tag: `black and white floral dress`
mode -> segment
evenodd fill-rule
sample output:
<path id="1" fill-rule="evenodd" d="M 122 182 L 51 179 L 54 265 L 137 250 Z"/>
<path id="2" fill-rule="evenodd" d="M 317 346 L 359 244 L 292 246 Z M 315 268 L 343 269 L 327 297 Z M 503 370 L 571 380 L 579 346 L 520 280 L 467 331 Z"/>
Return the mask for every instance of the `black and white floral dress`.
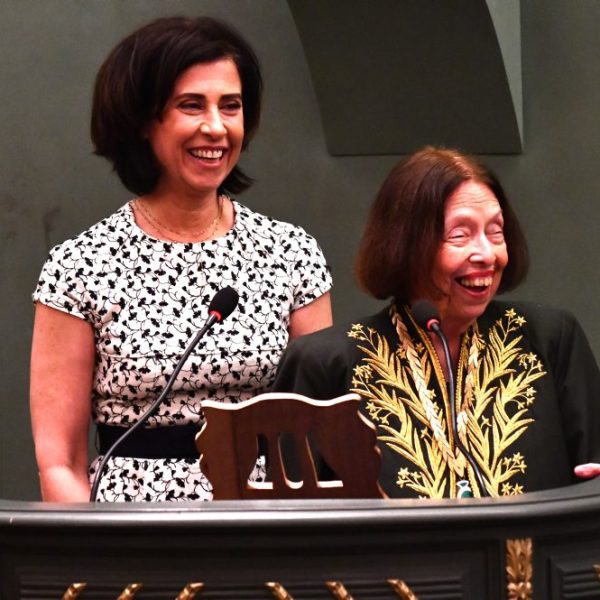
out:
<path id="1" fill-rule="evenodd" d="M 235 225 L 224 237 L 199 243 L 176 243 L 154 239 L 135 224 L 131 202 L 75 238 L 56 246 L 45 264 L 32 299 L 90 322 L 94 330 L 97 351 L 92 394 L 92 417 L 97 424 L 126 427 L 135 422 L 161 392 L 179 358 L 208 317 L 208 305 L 217 290 L 229 285 L 239 293 L 239 303 L 232 315 L 206 335 L 187 360 L 173 388 L 146 427 L 164 427 L 202 423 L 201 401 L 206 398 L 236 403 L 268 390 L 287 342 L 290 313 L 329 291 L 332 279 L 318 243 L 301 228 L 260 215 L 234 201 Z M 109 460 L 98 490 L 98 499 L 105 501 L 211 500 L 211 485 L 200 471 L 197 459 L 180 459 L 116 457 Z M 89 468 L 91 478 L 98 463 L 98 457 Z"/>

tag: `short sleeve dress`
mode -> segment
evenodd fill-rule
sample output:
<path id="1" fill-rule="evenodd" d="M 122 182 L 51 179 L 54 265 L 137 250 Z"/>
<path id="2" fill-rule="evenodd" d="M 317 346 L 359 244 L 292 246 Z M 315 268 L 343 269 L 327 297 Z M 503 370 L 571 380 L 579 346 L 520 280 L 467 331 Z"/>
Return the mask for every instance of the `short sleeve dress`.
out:
<path id="1" fill-rule="evenodd" d="M 189 356 L 169 394 L 145 427 L 152 428 L 202 424 L 201 400 L 206 399 L 237 403 L 270 389 L 279 359 L 288 342 L 288 326 L 291 312 L 310 303 L 330 289 L 332 276 L 316 241 L 301 228 L 256 213 L 234 200 L 235 226 L 221 238 L 197 243 L 164 242 L 147 235 L 135 222 L 131 202 L 78 236 L 55 247 L 43 267 L 33 300 L 90 322 L 95 335 L 96 355 L 92 396 L 92 417 L 95 424 L 130 427 L 157 398 L 189 343 L 208 318 L 208 303 L 219 289 L 231 285 L 239 294 L 239 303 L 230 317 L 214 327 Z M 148 501 L 211 500 L 211 486 L 200 470 L 197 458 L 141 458 L 117 455 L 108 462 L 97 493 L 100 501 Z M 90 467 L 91 478 L 98 463 L 97 458 Z"/>

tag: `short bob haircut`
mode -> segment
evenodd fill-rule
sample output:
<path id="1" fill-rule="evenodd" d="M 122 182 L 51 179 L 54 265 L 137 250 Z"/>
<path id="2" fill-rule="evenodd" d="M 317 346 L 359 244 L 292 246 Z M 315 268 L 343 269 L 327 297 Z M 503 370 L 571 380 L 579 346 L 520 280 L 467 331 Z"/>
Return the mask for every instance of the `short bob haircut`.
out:
<path id="1" fill-rule="evenodd" d="M 161 167 L 143 133 L 147 126 L 155 119 L 160 119 L 165 106 L 172 93 L 177 78 L 189 67 L 230 57 L 236 65 L 241 81 L 245 132 L 242 149 L 246 149 L 259 124 L 263 83 L 258 60 L 253 50 L 240 34 L 227 24 L 210 17 L 187 18 L 178 16 L 157 19 L 136 30 L 120 42 L 110 53 L 97 74 L 94 90 L 91 123 L 91 136 L 96 154 L 109 160 L 126 188 L 137 195 L 148 194 L 155 189 L 161 174 Z M 220 187 L 219 192 L 240 193 L 254 182 L 236 166 L 228 175 Z"/>
<path id="2" fill-rule="evenodd" d="M 366 228 L 360 244 L 356 265 L 356 273 L 361 286 L 378 299 L 394 298 L 398 302 L 407 303 L 417 299 L 417 294 L 425 294 L 435 298 L 437 292 L 430 277 L 444 234 L 446 201 L 463 182 L 473 181 L 487 186 L 497 198 L 503 213 L 505 238 L 509 260 L 502 277 L 498 292 L 502 293 L 513 289 L 523 281 L 528 271 L 529 259 L 527 244 L 516 216 L 501 185 L 495 175 L 479 161 L 454 149 L 427 146 L 402 161 L 392 169 L 379 191 L 370 212 Z"/>

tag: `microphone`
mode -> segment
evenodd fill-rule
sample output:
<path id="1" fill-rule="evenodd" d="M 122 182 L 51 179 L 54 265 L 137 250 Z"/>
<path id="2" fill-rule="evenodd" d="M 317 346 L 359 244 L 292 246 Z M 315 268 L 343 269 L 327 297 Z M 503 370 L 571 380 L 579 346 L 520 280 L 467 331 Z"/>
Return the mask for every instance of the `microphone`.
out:
<path id="1" fill-rule="evenodd" d="M 436 306 L 428 300 L 421 299 L 414 302 L 412 306 L 412 313 L 415 320 L 419 327 L 428 331 L 432 331 L 436 333 L 441 332 L 439 313 Z M 442 344 L 445 340 L 445 337 L 442 332 L 443 339 Z"/>
<path id="2" fill-rule="evenodd" d="M 231 314 L 238 304 L 239 297 L 237 291 L 230 287 L 226 287 L 219 290 L 212 299 L 208 308 L 209 316 L 203 326 L 186 349 L 181 358 L 176 365 L 162 392 L 149 408 L 132 427 L 126 429 L 124 434 L 117 439 L 105 454 L 97 469 L 90 495 L 90 502 L 95 502 L 102 473 L 108 461 L 120 444 L 136 430 L 140 427 L 153 415 L 173 386 L 176 378 L 192 351 L 209 329 L 216 323 L 221 322 Z"/>
<path id="3" fill-rule="evenodd" d="M 226 287 L 219 290 L 212 299 L 209 305 L 208 311 L 210 316 L 205 325 L 204 328 L 208 329 L 216 322 L 221 322 L 229 316 L 236 307 L 239 299 L 238 293 L 232 287 Z"/>
<path id="4" fill-rule="evenodd" d="M 458 434 L 458 426 L 455 402 L 455 391 L 454 368 L 447 339 L 441 328 L 441 323 L 438 309 L 431 301 L 424 299 L 420 299 L 415 301 L 411 306 L 413 317 L 418 326 L 427 331 L 435 333 L 441 341 L 448 370 L 448 393 L 453 431 L 456 444 L 471 466 L 477 478 L 482 496 L 489 496 L 485 485 L 485 481 L 479 468 L 475 460 L 462 442 Z M 459 487 L 462 493 L 463 488 L 460 481 L 458 481 Z M 462 484 L 468 487 L 468 480 Z"/>

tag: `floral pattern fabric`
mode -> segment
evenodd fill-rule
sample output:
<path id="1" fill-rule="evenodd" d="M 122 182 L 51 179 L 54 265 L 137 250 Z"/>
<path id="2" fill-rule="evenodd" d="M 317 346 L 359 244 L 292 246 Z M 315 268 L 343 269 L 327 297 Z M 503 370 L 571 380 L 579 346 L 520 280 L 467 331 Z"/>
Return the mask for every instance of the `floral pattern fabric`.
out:
<path id="1" fill-rule="evenodd" d="M 177 378 L 173 389 L 146 426 L 155 427 L 202 423 L 201 400 L 210 399 L 236 403 L 268 390 L 280 357 L 288 341 L 288 327 L 291 312 L 306 305 L 330 289 L 331 277 L 318 243 L 301 228 L 263 216 L 234 201 L 235 226 L 221 238 L 197 243 L 173 243 L 152 238 L 137 226 L 130 203 L 75 238 L 55 247 L 44 265 L 33 300 L 86 320 L 93 326 L 97 352 L 93 379 L 92 416 L 96 423 L 126 427 L 135 421 L 161 392 L 183 352 L 208 317 L 208 305 L 217 290 L 230 285 L 239 293 L 239 302 L 232 315 L 212 329 L 195 348 Z M 140 500 L 211 499 L 210 485 L 193 460 L 136 459 L 116 457 L 110 461 L 99 489 L 99 500 Z"/>

